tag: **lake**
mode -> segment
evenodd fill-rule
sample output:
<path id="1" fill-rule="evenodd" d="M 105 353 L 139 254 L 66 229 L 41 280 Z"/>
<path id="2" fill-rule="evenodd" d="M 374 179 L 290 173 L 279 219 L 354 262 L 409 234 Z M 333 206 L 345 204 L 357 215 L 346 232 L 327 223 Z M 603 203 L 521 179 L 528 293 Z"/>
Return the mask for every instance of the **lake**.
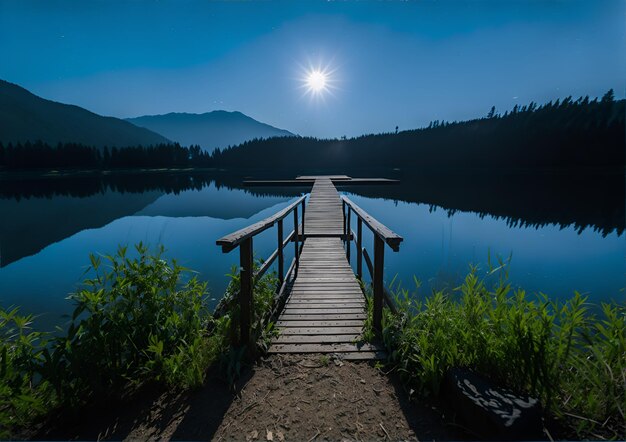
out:
<path id="1" fill-rule="evenodd" d="M 563 177 L 535 177 L 523 192 L 515 185 L 498 184 L 494 180 L 463 177 L 423 179 L 405 175 L 399 185 L 353 187 L 340 190 L 365 210 L 405 239 L 398 253 L 385 249 L 385 281 L 395 279 L 413 291 L 413 275 L 423 283 L 416 296 L 427 295 L 433 289 L 458 287 L 472 262 L 479 266 L 479 275 L 486 275 L 488 257 L 509 259 L 509 281 L 531 293 L 543 292 L 553 299 L 568 299 L 577 289 L 595 303 L 612 300 L 624 302 L 626 281 L 626 244 L 624 234 L 624 203 L 619 176 L 603 181 L 602 188 L 593 188 L 587 179 L 564 181 Z M 81 177 L 12 181 L 0 181 L 0 306 L 19 305 L 23 312 L 38 314 L 37 328 L 49 330 L 65 321 L 62 317 L 73 309 L 66 296 L 77 289 L 89 262 L 89 253 L 113 254 L 119 244 L 164 244 L 167 257 L 175 257 L 179 263 L 198 272 L 198 278 L 208 282 L 213 307 L 226 288 L 231 267 L 239 262 L 237 250 L 224 255 L 215 240 L 271 215 L 308 190 L 304 188 L 244 188 L 242 178 L 197 174 L 144 175 L 146 176 Z M 269 229 L 254 240 L 255 256 L 266 257 L 276 248 L 276 229 Z M 373 251 L 371 234 L 363 237 L 369 252 Z M 509 182 L 528 181 L 528 176 L 508 178 Z M 294 249 L 288 246 L 286 258 L 290 262 Z M 292 230 L 292 225 L 285 224 L 285 232 Z"/>

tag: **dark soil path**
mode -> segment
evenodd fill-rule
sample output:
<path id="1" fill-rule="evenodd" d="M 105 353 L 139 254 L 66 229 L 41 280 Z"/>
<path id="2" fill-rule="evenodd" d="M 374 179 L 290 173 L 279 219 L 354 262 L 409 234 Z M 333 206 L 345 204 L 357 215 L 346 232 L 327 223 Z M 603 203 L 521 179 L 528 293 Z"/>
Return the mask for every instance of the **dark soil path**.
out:
<path id="1" fill-rule="evenodd" d="M 404 395 L 385 375 L 368 363 L 342 361 L 319 356 L 285 355 L 275 355 L 256 368 L 254 375 L 241 391 L 240 397 L 232 403 L 215 435 L 215 440 L 266 440 L 282 441 L 287 440 L 311 441 L 321 440 L 460 440 L 463 436 L 444 427 L 440 417 L 429 408 L 413 406 L 403 399 Z"/>
<path id="2" fill-rule="evenodd" d="M 108 439 L 145 440 L 260 440 L 264 441 L 363 440 L 463 440 L 467 436 L 444 424 L 439 414 L 427 406 L 409 403 L 404 392 L 390 377 L 383 374 L 370 363 L 343 361 L 318 355 L 275 355 L 261 361 L 245 374 L 239 383 L 236 394 L 228 390 L 223 381 L 210 377 L 206 386 L 193 392 L 174 394 L 146 393 L 122 405 L 113 404 L 82 412 L 76 419 L 57 423 L 59 427 L 34 434 L 35 439 L 76 439 L 85 440 Z"/>

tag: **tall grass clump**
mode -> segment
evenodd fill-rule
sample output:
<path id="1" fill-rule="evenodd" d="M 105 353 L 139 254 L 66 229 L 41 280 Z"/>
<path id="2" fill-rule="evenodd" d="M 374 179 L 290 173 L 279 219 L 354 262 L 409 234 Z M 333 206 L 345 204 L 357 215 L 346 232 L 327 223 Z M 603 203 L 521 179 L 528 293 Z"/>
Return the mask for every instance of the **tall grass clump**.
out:
<path id="1" fill-rule="evenodd" d="M 143 386 L 153 383 L 169 388 L 184 389 L 201 385 L 210 366 L 215 363 L 222 365 L 231 384 L 238 376 L 247 350 L 232 345 L 238 341 L 239 307 L 236 301 L 239 288 L 239 276 L 234 268 L 223 303 L 228 306 L 218 315 L 209 313 L 206 285 L 174 261 L 164 260 L 162 246 L 153 252 L 140 242 L 132 253 L 120 245 L 115 255 L 105 256 L 90 255 L 90 264 L 80 290 L 68 297 L 75 306 L 66 329 L 59 328 L 55 334 L 33 331 L 31 327 L 34 317 L 20 315 L 18 308 L 0 311 L 0 439 L 10 438 L 53 410 L 74 412 L 79 407 L 95 400 L 120 399 L 137 392 Z M 259 339 L 262 345 L 273 332 L 270 317 L 273 310 L 278 279 L 273 272 L 255 281 L 252 332 L 252 343 Z"/>
<path id="2" fill-rule="evenodd" d="M 12 436 L 14 429 L 23 427 L 31 421 L 47 412 L 54 401 L 54 396 L 48 382 L 37 382 L 36 376 L 38 367 L 41 362 L 41 348 L 45 344 L 46 334 L 32 330 L 31 326 L 34 318 L 30 315 L 19 315 L 19 307 L 8 309 L 0 309 L 0 439 L 7 439 Z"/>
<path id="3" fill-rule="evenodd" d="M 183 283 L 185 270 L 174 261 L 168 262 L 162 258 L 163 246 L 152 255 L 146 246 L 141 243 L 135 247 L 137 256 L 130 258 L 125 247 L 120 247 L 115 255 L 100 257 L 90 255 L 91 265 L 87 272 L 93 272 L 94 276 L 85 280 L 84 288 L 69 296 L 75 307 L 66 335 L 54 339 L 52 347 L 43 349 L 43 374 L 55 387 L 59 396 L 66 401 L 93 396 L 105 396 L 122 393 L 125 388 L 138 386 L 149 381 L 161 381 L 169 385 L 191 387 L 201 384 L 209 362 L 207 327 L 210 317 L 206 302 L 206 284 L 192 277 Z"/>
<path id="4" fill-rule="evenodd" d="M 390 359 L 410 388 L 425 396 L 438 396 L 445 372 L 451 367 L 466 367 L 512 389 L 530 394 L 540 399 L 546 411 L 567 423 L 580 436 L 623 437 L 626 433 L 626 309 L 624 305 L 602 303 L 599 314 L 591 310 L 584 297 L 577 293 L 566 302 L 550 300 L 545 295 L 529 296 L 521 289 L 512 289 L 504 271 L 490 289 L 473 266 L 460 288 L 453 293 L 438 291 L 420 301 L 403 288 L 394 291 L 399 314 L 393 315 L 386 309 L 383 320 L 383 340 L 390 353 Z"/>

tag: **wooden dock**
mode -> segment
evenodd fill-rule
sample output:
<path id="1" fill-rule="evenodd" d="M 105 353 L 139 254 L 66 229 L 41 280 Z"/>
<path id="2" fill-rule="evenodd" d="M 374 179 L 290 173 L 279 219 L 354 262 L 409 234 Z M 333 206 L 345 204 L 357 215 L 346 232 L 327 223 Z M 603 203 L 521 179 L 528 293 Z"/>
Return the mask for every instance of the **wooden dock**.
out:
<path id="1" fill-rule="evenodd" d="M 344 233 L 342 201 L 335 187 L 329 178 L 322 178 L 315 181 L 306 207 L 304 221 L 304 235 L 306 238 L 319 237 L 341 237 Z"/>
<path id="2" fill-rule="evenodd" d="M 341 353 L 345 359 L 371 359 L 384 357 L 383 349 L 374 345 L 359 343 L 366 318 L 366 301 L 360 286 L 346 258 L 341 238 L 306 238 L 300 258 L 300 263 L 293 287 L 284 309 L 277 322 L 279 336 L 272 341 L 269 353 Z"/>
<path id="3" fill-rule="evenodd" d="M 313 185 L 307 205 L 303 197 L 272 217 L 220 239 L 217 243 L 227 252 L 240 244 L 242 249 L 241 270 L 245 277 L 245 267 L 250 265 L 252 236 L 278 223 L 278 248 L 255 275 L 249 274 L 250 283 L 242 282 L 242 290 L 251 292 L 242 296 L 242 336 L 248 332 L 249 324 L 249 301 L 246 297 L 251 296 L 253 280 L 266 271 L 276 258 L 278 262 L 279 275 L 282 285 L 278 291 L 279 295 L 284 294 L 286 301 L 276 323 L 278 334 L 271 343 L 268 353 L 335 353 L 346 359 L 378 359 L 386 357 L 383 347 L 375 343 L 362 342 L 362 334 L 367 314 L 367 300 L 361 287 L 363 257 L 365 257 L 373 282 L 374 326 L 380 328 L 384 298 L 382 281 L 383 251 L 385 242 L 396 251 L 402 239 L 346 198 L 340 196 L 332 180 L 350 181 L 350 177 L 328 177 L 303 177 L 298 179 L 309 182 L 314 178 Z M 362 246 L 362 227 L 364 223 L 374 232 L 375 244 L 375 263 L 373 268 L 366 251 Z M 291 240 L 295 243 L 296 257 L 285 277 L 283 277 L 282 250 Z M 294 215 L 294 231 L 283 241 L 283 219 L 292 211 Z M 357 247 L 357 276 L 350 266 L 350 243 L 353 239 Z M 357 233 L 352 232 L 350 215 L 353 211 L 357 222 Z M 298 208 L 301 204 L 302 224 L 298 224 Z"/>

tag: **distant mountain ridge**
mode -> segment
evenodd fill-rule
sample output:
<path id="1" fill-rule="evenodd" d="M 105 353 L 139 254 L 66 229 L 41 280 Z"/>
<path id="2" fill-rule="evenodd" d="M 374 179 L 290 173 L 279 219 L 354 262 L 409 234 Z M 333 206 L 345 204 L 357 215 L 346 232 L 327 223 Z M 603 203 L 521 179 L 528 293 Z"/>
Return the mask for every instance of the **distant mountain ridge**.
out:
<path id="1" fill-rule="evenodd" d="M 161 135 L 145 128 L 138 127 L 124 120 L 112 117 L 104 117 L 77 106 L 60 103 L 42 98 L 15 84 L 0 79 L 0 142 L 6 144 L 10 143 L 42 141 L 51 145 L 59 143 L 78 143 L 101 148 L 102 146 L 116 147 L 135 146 L 139 145 L 146 146 L 172 142 Z"/>
<path id="2" fill-rule="evenodd" d="M 232 112 L 220 110 L 200 114 L 186 113 L 171 113 L 160 115 L 149 115 L 125 119 L 130 123 L 156 132 L 184 146 L 197 145 L 210 152 L 217 148 L 223 148 L 240 144 L 246 141 L 263 138 L 293 136 L 294 134 L 286 130 L 280 129 L 258 121 L 240 112 Z"/>

